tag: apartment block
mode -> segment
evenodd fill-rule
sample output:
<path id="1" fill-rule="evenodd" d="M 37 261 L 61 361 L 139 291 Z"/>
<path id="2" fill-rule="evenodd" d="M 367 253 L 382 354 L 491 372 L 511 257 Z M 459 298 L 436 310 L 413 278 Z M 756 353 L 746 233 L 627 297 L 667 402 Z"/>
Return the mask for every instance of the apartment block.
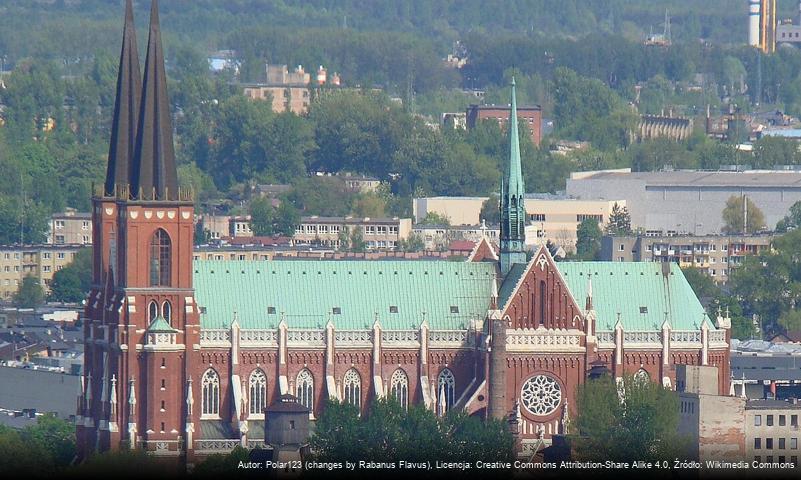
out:
<path id="1" fill-rule="evenodd" d="M 601 261 L 646 261 L 678 263 L 682 268 L 692 267 L 701 269 L 719 283 L 725 283 L 728 279 L 731 270 L 740 266 L 746 257 L 760 254 L 769 250 L 774 237 L 770 234 L 754 235 L 740 235 L 668 236 L 662 235 L 652 236 L 646 235 L 633 236 L 603 236 L 601 244 Z"/>
<path id="2" fill-rule="evenodd" d="M 487 237 L 492 243 L 497 244 L 498 242 L 500 231 L 498 227 L 487 227 L 486 225 L 476 226 L 475 225 L 469 226 L 463 225 L 455 226 L 435 225 L 415 224 L 412 229 L 413 235 L 418 235 L 423 241 L 426 250 L 445 250 L 453 241 L 465 241 L 476 242 L 480 241 L 482 237 Z"/>
<path id="3" fill-rule="evenodd" d="M 80 245 L 46 245 L 16 246 L 0 246 L 0 300 L 12 300 L 24 278 L 29 275 L 36 277 L 47 292 L 54 273 L 70 263 L 76 254 L 84 246 Z"/>
<path id="4" fill-rule="evenodd" d="M 408 238 L 412 231 L 412 222 L 410 218 L 392 218 L 330 217 L 308 216 L 301 218 L 301 222 L 296 229 L 293 239 L 295 245 L 318 245 L 339 248 L 344 238 L 350 239 L 355 230 L 360 232 L 368 250 L 396 249 L 400 241 Z"/>
<path id="5" fill-rule="evenodd" d="M 67 209 L 65 212 L 53 214 L 49 222 L 47 239 L 47 243 L 62 245 L 68 244 L 91 245 L 92 241 L 92 228 L 91 213 L 78 212 L 73 209 Z"/>

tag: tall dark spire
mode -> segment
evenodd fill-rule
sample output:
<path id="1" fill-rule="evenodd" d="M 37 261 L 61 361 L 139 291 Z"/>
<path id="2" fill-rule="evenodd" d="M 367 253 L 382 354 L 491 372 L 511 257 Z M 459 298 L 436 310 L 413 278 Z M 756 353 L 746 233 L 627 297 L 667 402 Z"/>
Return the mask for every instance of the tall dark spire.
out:
<path id="1" fill-rule="evenodd" d="M 158 0 L 152 0 L 150 27 L 144 75 L 143 89 L 137 134 L 134 162 L 134 168 L 131 181 L 131 194 L 133 198 L 141 200 L 178 200 L 178 187 L 169 103 L 167 93 L 166 77 L 158 14 Z"/>
<path id="2" fill-rule="evenodd" d="M 125 23 L 120 57 L 114 114 L 112 124 L 108 161 L 104 192 L 105 196 L 115 196 L 115 186 L 124 187 L 130 184 L 141 94 L 142 88 L 142 83 L 131 0 L 127 0 L 126 5 Z"/>

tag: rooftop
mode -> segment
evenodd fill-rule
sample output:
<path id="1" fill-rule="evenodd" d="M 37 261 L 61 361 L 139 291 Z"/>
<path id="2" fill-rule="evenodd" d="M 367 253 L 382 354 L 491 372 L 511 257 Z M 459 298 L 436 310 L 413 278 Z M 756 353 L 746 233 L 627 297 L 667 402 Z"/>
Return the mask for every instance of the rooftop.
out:
<path id="1" fill-rule="evenodd" d="M 194 282 L 197 301 L 201 309 L 201 327 L 208 329 L 229 328 L 236 312 L 241 329 L 275 329 L 283 317 L 290 329 L 317 329 L 325 327 L 329 320 L 340 330 L 369 330 L 377 319 L 385 330 L 417 330 L 424 318 L 434 330 L 467 329 L 471 320 L 483 319 L 488 309 L 495 275 L 495 265 L 491 263 L 386 260 L 378 262 L 354 260 L 327 261 L 279 260 L 268 262 L 195 260 L 194 265 Z"/>
<path id="2" fill-rule="evenodd" d="M 757 399 L 755 400 L 747 400 L 745 408 L 748 409 L 769 409 L 773 410 L 786 409 L 801 410 L 801 404 L 788 401 L 769 399 Z"/>
<path id="3" fill-rule="evenodd" d="M 710 171 L 684 170 L 653 172 L 632 172 L 628 169 L 619 169 L 590 172 L 578 172 L 571 174 L 571 180 L 638 180 L 643 181 L 649 186 L 708 186 L 712 187 L 716 186 L 725 187 L 729 186 L 762 187 L 788 186 L 801 187 L 801 172 L 782 170 L 749 170 L 737 172 L 727 171 Z"/>

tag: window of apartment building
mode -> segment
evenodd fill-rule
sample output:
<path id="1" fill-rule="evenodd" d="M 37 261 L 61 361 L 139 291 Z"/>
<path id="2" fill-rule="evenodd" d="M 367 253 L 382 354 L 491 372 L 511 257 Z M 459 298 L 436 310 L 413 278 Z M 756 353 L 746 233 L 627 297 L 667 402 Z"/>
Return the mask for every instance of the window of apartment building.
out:
<path id="1" fill-rule="evenodd" d="M 766 425 L 769 426 L 773 426 L 774 424 L 774 415 L 767 415 L 766 420 Z"/>
<path id="2" fill-rule="evenodd" d="M 4 255 L 4 259 L 6 259 L 6 260 L 10 259 L 10 255 L 9 253 L 5 253 Z"/>
<path id="3" fill-rule="evenodd" d="M 56 235 L 56 242 L 54 243 L 60 244 L 64 244 L 65 242 L 65 236 L 63 235 Z"/>
<path id="4" fill-rule="evenodd" d="M 306 228 L 306 232 L 310 234 L 316 234 L 317 232 L 317 225 L 307 225 Z"/>
<path id="5" fill-rule="evenodd" d="M 89 237 L 88 235 L 83 235 L 82 240 L 84 244 L 86 244 L 90 242 Z"/>
<path id="6" fill-rule="evenodd" d="M 779 415 L 779 426 L 785 426 L 786 424 L 786 415 Z"/>
<path id="7" fill-rule="evenodd" d="M 295 232 L 297 234 L 301 234 L 305 232 L 305 227 L 304 225 L 300 225 L 296 227 Z"/>
<path id="8" fill-rule="evenodd" d="M 765 448 L 768 449 L 773 449 L 773 439 L 771 438 L 766 438 L 765 441 Z"/>
<path id="9" fill-rule="evenodd" d="M 56 220 L 55 223 L 55 228 L 58 229 L 63 229 L 64 227 L 64 221 L 62 220 Z"/>
<path id="10" fill-rule="evenodd" d="M 388 230 L 387 226 L 380 226 L 378 227 L 377 228 L 378 234 L 382 235 L 386 235 Z"/>
<path id="11" fill-rule="evenodd" d="M 16 266 L 14 266 L 14 270 L 15 272 L 19 272 L 20 269 L 18 265 Z"/>
<path id="12" fill-rule="evenodd" d="M 662 235 L 662 231 L 660 230 L 646 230 L 645 235 L 647 237 L 654 237 Z"/>
<path id="13" fill-rule="evenodd" d="M 10 266 L 5 266 L 4 269 L 5 272 L 10 272 Z"/>
<path id="14" fill-rule="evenodd" d="M 43 252 L 42 257 L 44 259 L 50 259 L 51 257 L 51 253 L 49 252 Z"/>
<path id="15" fill-rule="evenodd" d="M 755 415 L 754 418 L 754 426 L 761 426 L 762 424 L 762 416 L 760 415 Z"/>
<path id="16" fill-rule="evenodd" d="M 711 264 L 715 264 L 716 262 L 716 260 L 713 256 L 711 259 L 710 257 L 710 262 Z"/>
<path id="17" fill-rule="evenodd" d="M 619 251 L 625 251 L 625 246 L 624 244 L 620 244 L 619 247 Z"/>
<path id="18" fill-rule="evenodd" d="M 794 450 L 797 449 L 798 449 L 798 439 L 796 438 L 791 438 L 790 441 L 790 449 Z"/>
<path id="19" fill-rule="evenodd" d="M 389 228 L 389 232 L 390 234 L 397 235 L 398 233 L 398 226 L 390 226 Z"/>
<path id="20" fill-rule="evenodd" d="M 20 259 L 20 253 L 16 252 L 18 253 L 14 253 L 14 259 Z"/>
<path id="21" fill-rule="evenodd" d="M 57 259 L 64 259 L 65 257 L 65 253 L 63 252 L 57 252 Z"/>
<path id="22" fill-rule="evenodd" d="M 754 459 L 755 462 L 760 463 L 761 461 L 761 456 L 755 456 Z"/>
<path id="23" fill-rule="evenodd" d="M 716 246 L 714 243 L 710 245 L 710 251 L 715 252 L 716 250 Z"/>
<path id="24" fill-rule="evenodd" d="M 57 271 L 59 271 L 63 269 L 63 265 L 57 265 L 56 268 Z"/>
<path id="25" fill-rule="evenodd" d="M 798 415 L 791 415 L 790 424 L 794 427 L 798 426 Z"/>
<path id="26" fill-rule="evenodd" d="M 796 464 L 794 465 L 798 466 L 798 457 L 796 456 L 791 456 L 790 459 L 791 463 Z"/>
<path id="27" fill-rule="evenodd" d="M 769 463 L 773 463 L 773 456 L 767 456 L 766 458 L 766 462 Z"/>
<path id="28" fill-rule="evenodd" d="M 364 227 L 365 235 L 374 235 L 376 232 L 376 228 L 377 227 L 368 225 Z"/>
<path id="29" fill-rule="evenodd" d="M 539 214 L 531 214 L 527 217 L 529 217 L 529 221 L 538 221 L 542 222 L 546 221 L 546 218 L 545 214 L 541 214 L 537 213 Z"/>
<path id="30" fill-rule="evenodd" d="M 618 257 L 618 261 L 620 262 L 624 262 L 625 260 L 623 256 L 619 256 L 621 257 Z"/>
<path id="31" fill-rule="evenodd" d="M 329 228 L 328 225 L 321 225 L 317 228 L 319 228 L 319 233 L 323 234 L 327 234 L 329 232 Z"/>
<path id="32" fill-rule="evenodd" d="M 599 223 L 603 223 L 603 215 L 589 214 L 577 214 L 577 222 L 581 222 L 587 219 L 591 219 L 595 220 Z M 543 218 L 544 220 L 544 215 Z"/>
<path id="33" fill-rule="evenodd" d="M 761 438 L 754 438 L 754 449 L 757 450 L 761 449 Z"/>
<path id="34" fill-rule="evenodd" d="M 333 234 L 338 234 L 340 230 L 340 226 L 336 225 L 331 225 L 330 228 L 330 232 Z"/>
<path id="35" fill-rule="evenodd" d="M 784 438 L 779 438 L 778 441 L 778 448 L 782 450 L 786 448 L 786 439 Z"/>
<path id="36" fill-rule="evenodd" d="M 90 222 L 88 221 L 83 221 L 82 224 L 82 230 L 89 230 L 90 224 Z"/>
<path id="37" fill-rule="evenodd" d="M 51 267 L 47 265 L 43 266 L 43 272 L 51 272 Z"/>
<path id="38" fill-rule="evenodd" d="M 246 260 L 246 255 L 242 254 L 241 253 L 238 257 L 238 259 L 242 261 Z"/>
<path id="39" fill-rule="evenodd" d="M 714 277 L 715 275 L 716 277 L 716 271 L 715 269 L 711 269 L 710 272 L 710 276 Z"/>

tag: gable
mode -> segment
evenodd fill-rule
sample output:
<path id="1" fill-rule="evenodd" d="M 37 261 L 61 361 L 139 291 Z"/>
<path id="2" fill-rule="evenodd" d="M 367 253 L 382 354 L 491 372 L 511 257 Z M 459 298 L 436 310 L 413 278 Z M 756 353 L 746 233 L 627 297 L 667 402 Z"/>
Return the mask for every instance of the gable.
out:
<path id="1" fill-rule="evenodd" d="M 197 303 L 201 310 L 201 327 L 207 329 L 229 328 L 236 312 L 241 329 L 276 329 L 283 317 L 289 328 L 324 328 L 329 319 L 339 331 L 371 329 L 377 318 L 384 330 L 417 330 L 425 317 L 432 330 L 467 329 L 471 321 L 485 318 L 491 301 L 492 283 L 495 278 L 495 264 L 483 262 L 413 261 L 299 261 L 291 260 L 269 261 L 221 261 L 195 260 L 194 265 L 194 284 Z"/>
<path id="2" fill-rule="evenodd" d="M 579 306 L 552 258 L 546 248 L 541 247 L 526 265 L 515 264 L 502 283 L 499 293 L 499 303 L 504 316 L 508 314 L 512 323 L 511 328 L 584 329 L 583 311 Z"/>

